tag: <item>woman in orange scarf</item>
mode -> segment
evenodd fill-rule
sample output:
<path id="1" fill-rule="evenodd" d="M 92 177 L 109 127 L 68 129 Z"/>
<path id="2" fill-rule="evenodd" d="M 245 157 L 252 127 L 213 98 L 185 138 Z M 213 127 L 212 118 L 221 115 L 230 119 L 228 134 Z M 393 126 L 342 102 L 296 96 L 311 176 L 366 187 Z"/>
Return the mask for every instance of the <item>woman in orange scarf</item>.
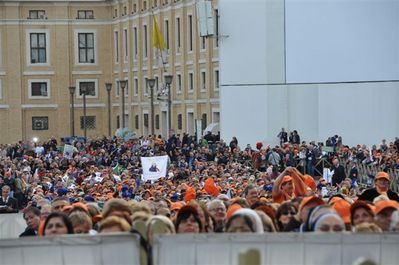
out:
<path id="1" fill-rule="evenodd" d="M 299 196 L 304 196 L 307 191 L 307 186 L 302 178 L 293 167 L 287 167 L 276 179 L 273 185 L 272 194 L 273 202 L 277 203 L 281 203 L 292 199 Z"/>

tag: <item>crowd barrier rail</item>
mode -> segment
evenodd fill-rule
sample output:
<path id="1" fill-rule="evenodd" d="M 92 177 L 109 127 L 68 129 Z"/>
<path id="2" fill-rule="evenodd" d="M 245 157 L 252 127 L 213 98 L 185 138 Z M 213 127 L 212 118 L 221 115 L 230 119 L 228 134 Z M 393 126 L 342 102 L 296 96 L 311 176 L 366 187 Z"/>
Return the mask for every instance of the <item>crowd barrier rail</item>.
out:
<path id="1" fill-rule="evenodd" d="M 153 251 L 154 265 L 175 264 L 215 265 L 226 264 L 233 265 L 250 264 L 285 265 L 289 264 L 304 265 L 347 265 L 358 264 L 360 259 L 370 260 L 380 265 L 387 265 L 398 264 L 399 256 L 399 234 L 347 234 L 283 233 L 276 234 L 228 234 L 188 235 L 156 236 Z"/>
<path id="2" fill-rule="evenodd" d="M 11 214 L 0 214 L 0 239 L 9 238 L 18 238 L 21 233 L 25 230 L 26 226 L 27 226 L 22 213 L 15 213 Z"/>
<path id="3" fill-rule="evenodd" d="M 139 253 L 140 245 L 139 237 L 133 234 L 119 235 L 114 234 L 112 235 L 98 235 L 92 236 L 72 235 L 53 237 L 28 237 L 16 239 L 4 239 L 0 240 L 0 265 L 36 265 L 40 264 L 59 265 L 78 265 L 82 264 L 89 265 L 107 264 L 114 265 L 124 264 L 129 265 L 140 265 L 140 259 Z"/>

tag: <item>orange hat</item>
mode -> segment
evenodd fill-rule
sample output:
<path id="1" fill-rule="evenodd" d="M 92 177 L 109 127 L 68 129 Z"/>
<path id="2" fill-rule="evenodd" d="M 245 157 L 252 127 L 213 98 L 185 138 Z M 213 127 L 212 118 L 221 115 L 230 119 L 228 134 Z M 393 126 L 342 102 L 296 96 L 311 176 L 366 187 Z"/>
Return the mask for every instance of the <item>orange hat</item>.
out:
<path id="1" fill-rule="evenodd" d="M 87 205 L 81 202 L 77 202 L 72 205 L 72 209 L 77 208 L 78 208 L 86 212 L 87 213 L 89 213 L 89 209 L 88 209 Z"/>
<path id="2" fill-rule="evenodd" d="M 287 175 L 285 177 L 284 175 L 282 182 L 280 183 L 284 183 L 287 182 L 292 181 L 293 178 L 291 176 Z"/>
<path id="3" fill-rule="evenodd" d="M 242 208 L 239 204 L 235 203 L 234 203 L 230 205 L 227 211 L 227 219 L 230 219 L 233 214 L 238 210 Z"/>
<path id="4" fill-rule="evenodd" d="M 313 189 L 313 191 L 317 189 L 317 186 L 312 176 L 306 174 L 304 175 L 305 183 L 312 191 Z"/>
<path id="5" fill-rule="evenodd" d="M 350 215 L 350 208 L 351 204 L 345 200 L 341 198 L 337 199 L 332 205 L 332 208 L 340 215 L 344 222 L 345 223 L 349 223 L 351 222 Z"/>
<path id="6" fill-rule="evenodd" d="M 375 180 L 381 179 L 383 178 L 389 181 L 390 181 L 390 177 L 388 173 L 384 172 L 380 171 L 382 172 L 378 172 L 375 177 Z"/>
<path id="7" fill-rule="evenodd" d="M 350 210 L 351 217 L 353 220 L 353 216 L 356 210 L 360 208 L 365 208 L 368 212 L 374 216 L 373 206 L 369 204 L 365 201 L 361 200 L 357 200 L 351 205 Z"/>
<path id="8" fill-rule="evenodd" d="M 171 211 L 176 210 L 180 210 L 183 206 L 182 204 L 178 202 L 174 203 L 172 201 L 170 209 Z"/>
<path id="9" fill-rule="evenodd" d="M 298 208 L 298 212 L 300 212 L 303 208 L 304 207 L 311 202 L 317 202 L 319 206 L 320 205 L 324 205 L 325 203 L 321 198 L 314 196 L 309 196 L 304 198 L 303 198 Z"/>
<path id="10" fill-rule="evenodd" d="M 397 201 L 391 200 L 382 200 L 384 201 L 380 201 L 375 204 L 375 214 L 377 215 L 382 211 L 386 209 L 391 208 L 398 210 L 399 206 L 399 203 Z"/>

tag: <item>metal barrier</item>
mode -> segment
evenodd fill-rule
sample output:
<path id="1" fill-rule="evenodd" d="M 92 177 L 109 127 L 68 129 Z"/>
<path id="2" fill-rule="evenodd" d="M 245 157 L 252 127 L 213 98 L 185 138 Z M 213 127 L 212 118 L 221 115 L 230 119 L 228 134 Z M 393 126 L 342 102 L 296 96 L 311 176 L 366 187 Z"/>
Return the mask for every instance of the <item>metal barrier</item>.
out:
<path id="1" fill-rule="evenodd" d="M 241 257 L 250 251 L 259 255 L 259 262 L 254 264 L 283 265 L 289 264 L 304 265 L 334 265 L 343 264 L 348 265 L 352 264 L 361 258 L 369 259 L 380 265 L 387 265 L 398 264 L 399 256 L 399 234 L 323 234 L 307 233 L 303 234 L 281 233 L 260 235 L 250 234 L 222 234 L 157 236 L 153 247 L 154 265 L 179 264 L 215 265 L 226 264 L 244 264 Z"/>
<path id="2" fill-rule="evenodd" d="M 358 171 L 358 183 L 363 185 L 370 186 L 374 183 L 374 179 L 369 177 L 369 175 L 375 176 L 377 172 L 384 171 L 386 166 L 368 164 L 368 165 L 362 163 L 356 162 L 358 163 L 349 162 L 349 163 L 342 160 L 339 162 L 345 167 L 346 177 L 350 177 L 349 175 L 351 168 L 353 164 L 355 165 Z M 391 178 L 390 189 L 396 192 L 399 192 L 399 169 L 393 169 L 391 168 L 387 170 L 387 172 Z"/>
<path id="3" fill-rule="evenodd" d="M 139 254 L 140 245 L 138 236 L 133 234 L 119 235 L 105 235 L 88 236 L 74 235 L 54 237 L 27 237 L 19 239 L 14 239 L 0 240 L 0 265 L 26 265 L 49 264 L 53 265 L 80 264 L 91 265 L 104 264 L 121 264 L 140 265 Z"/>
<path id="4" fill-rule="evenodd" d="M 26 227 L 26 223 L 24 219 L 23 218 L 23 214 L 21 213 L 16 213 L 14 214 L 0 214 L 0 239 L 9 238 L 18 238 L 20 234 L 24 231 Z"/>

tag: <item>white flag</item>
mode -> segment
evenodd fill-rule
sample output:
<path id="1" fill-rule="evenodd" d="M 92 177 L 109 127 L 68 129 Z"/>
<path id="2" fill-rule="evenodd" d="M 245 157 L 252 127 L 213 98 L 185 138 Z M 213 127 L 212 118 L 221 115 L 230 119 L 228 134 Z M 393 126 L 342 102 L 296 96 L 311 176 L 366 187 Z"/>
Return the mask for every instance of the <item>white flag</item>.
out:
<path id="1" fill-rule="evenodd" d="M 64 149 L 64 157 L 68 158 L 72 158 L 73 154 L 73 146 L 71 145 L 65 144 Z"/>
<path id="2" fill-rule="evenodd" d="M 162 177 L 166 177 L 167 168 L 168 156 L 156 156 L 152 157 L 141 157 L 141 160 L 143 171 L 142 179 L 145 181 L 150 180 L 156 180 Z"/>

